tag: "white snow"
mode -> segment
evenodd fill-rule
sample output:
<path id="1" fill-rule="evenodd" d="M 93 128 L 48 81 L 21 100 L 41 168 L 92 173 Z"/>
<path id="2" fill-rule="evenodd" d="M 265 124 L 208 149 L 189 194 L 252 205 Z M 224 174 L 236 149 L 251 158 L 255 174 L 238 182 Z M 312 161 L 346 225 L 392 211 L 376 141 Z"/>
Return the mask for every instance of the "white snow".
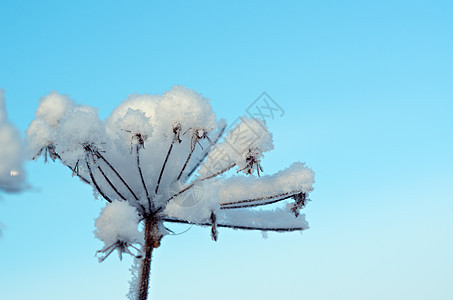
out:
<path id="1" fill-rule="evenodd" d="M 96 221 L 95 224 L 96 227 L 95 236 L 106 243 L 106 247 L 118 241 L 133 243 L 143 243 L 143 238 L 142 234 L 138 229 L 139 217 L 135 208 L 130 205 L 127 201 L 121 201 L 115 200 L 111 203 L 107 204 Z"/>
<path id="2" fill-rule="evenodd" d="M 62 95 L 55 91 L 52 91 L 51 93 L 44 97 L 40 99 L 40 104 L 36 112 L 36 117 L 44 120 L 49 126 L 53 127 L 57 127 L 59 120 L 64 117 L 66 113 L 71 107 L 73 105 L 73 101 L 67 95 Z"/>
<path id="3" fill-rule="evenodd" d="M 56 142 L 56 149 L 64 161 L 71 165 L 85 158 L 85 146 L 89 146 L 95 149 L 102 149 L 102 148 L 106 141 L 105 127 L 103 122 L 101 122 L 98 116 L 98 110 L 94 108 L 86 106 L 76 106 L 71 109 L 60 122 L 60 123 L 57 129 Z"/>
<path id="4" fill-rule="evenodd" d="M 296 162 L 289 167 L 273 175 L 268 175 L 260 177 L 253 176 L 236 176 L 226 179 L 219 190 L 220 203 L 233 203 L 249 199 L 273 199 L 285 194 L 308 193 L 313 190 L 314 178 L 314 173 L 310 168 L 306 167 L 304 163 Z"/>
<path id="5" fill-rule="evenodd" d="M 146 220 L 146 227 L 156 248 L 162 237 L 171 231 L 166 227 L 168 222 L 179 222 L 211 227 L 212 240 L 217 240 L 218 233 L 223 227 L 261 231 L 266 238 L 268 231 L 301 231 L 309 228 L 304 215 L 299 213 L 305 198 L 313 190 L 314 172 L 303 163 L 298 162 L 272 176 L 260 174 L 263 155 L 274 148 L 272 135 L 263 120 L 245 117 L 228 132 L 224 120 L 218 121 L 208 99 L 196 92 L 181 86 L 176 86 L 161 95 L 131 95 L 115 109 L 106 120 L 100 120 L 97 108 L 77 104 L 67 96 L 53 92 L 41 99 L 36 116 L 25 133 L 29 159 L 37 159 L 40 155 L 48 155 L 71 169 L 72 174 L 91 186 L 96 197 L 100 196 L 109 202 L 95 221 L 95 236 L 106 244 L 97 253 L 101 263 L 116 249 L 121 259 L 124 252 L 135 257 L 128 297 L 134 300 L 137 296 L 140 260 L 146 252 L 138 249 L 135 244 L 144 244 L 144 233 L 139 230 L 142 220 Z M 6 120 L 6 111 L 2 92 L 0 95 L 0 189 L 21 188 L 22 181 L 12 181 L 23 178 L 20 136 Z M 262 207 L 275 202 L 271 209 Z"/>
<path id="6" fill-rule="evenodd" d="M 56 142 L 56 134 L 55 129 L 51 127 L 42 119 L 39 118 L 32 121 L 28 128 L 26 132 L 26 136 L 25 140 L 27 144 L 27 155 L 29 159 L 33 159 L 37 160 L 38 158 L 37 154 L 44 148 L 49 145 L 54 145 Z"/>
<path id="7" fill-rule="evenodd" d="M 23 166 L 25 155 L 24 146 L 21 140 L 21 135 L 18 131 L 7 119 L 6 102 L 4 96 L 4 91 L 0 88 L 0 190 L 8 192 L 16 192 L 20 191 L 26 187 L 25 183 L 26 175 Z"/>
<path id="8" fill-rule="evenodd" d="M 239 171 L 249 174 L 254 172 L 258 166 L 264 153 L 274 149 L 272 135 L 269 131 L 264 121 L 243 117 L 240 123 L 235 126 L 227 135 L 224 142 L 217 144 L 202 165 L 199 172 L 203 176 L 208 176 L 219 171 L 232 164 L 236 164 Z M 249 158 L 254 158 L 255 163 L 250 163 Z"/>
<path id="9" fill-rule="evenodd" d="M 217 215 L 217 224 L 231 224 L 240 227 L 254 227 L 266 229 L 283 228 L 300 228 L 305 230 L 309 228 L 308 224 L 305 219 L 305 215 L 301 214 L 297 217 L 290 211 L 284 208 L 281 208 L 273 210 L 252 210 L 248 209 L 242 210 L 229 210 L 223 211 Z"/>
<path id="10" fill-rule="evenodd" d="M 309 193 L 313 190 L 314 172 L 304 164 L 298 162 L 275 174 L 259 177 L 263 155 L 274 148 L 272 135 L 263 120 L 245 117 L 222 137 L 226 124 L 223 120 L 217 121 L 209 100 L 198 93 L 181 86 L 176 86 L 161 95 L 131 95 L 115 109 L 106 120 L 100 120 L 97 109 L 77 104 L 68 97 L 54 92 L 41 99 L 35 119 L 29 126 L 26 139 L 31 157 L 35 157 L 42 149 L 55 150 L 62 163 L 71 168 L 73 173 L 92 186 L 95 193 L 112 202 L 105 207 L 96 221 L 95 235 L 106 244 L 104 259 L 113 250 L 109 246 L 115 244 L 121 254 L 129 244 L 143 242 L 142 233 L 138 230 L 139 220 L 159 209 L 158 218 L 178 220 L 209 226 L 212 212 L 217 216 L 217 224 L 247 229 L 270 230 L 274 229 L 301 230 L 308 228 L 304 215 L 295 216 L 290 205 L 281 204 L 282 208 L 270 210 L 251 208 L 233 208 L 245 204 L 264 205 L 271 201 L 284 200 L 300 193 Z M 158 226 L 163 235 L 166 231 L 160 222 Z M 286 204 L 294 200 L 288 199 Z"/>

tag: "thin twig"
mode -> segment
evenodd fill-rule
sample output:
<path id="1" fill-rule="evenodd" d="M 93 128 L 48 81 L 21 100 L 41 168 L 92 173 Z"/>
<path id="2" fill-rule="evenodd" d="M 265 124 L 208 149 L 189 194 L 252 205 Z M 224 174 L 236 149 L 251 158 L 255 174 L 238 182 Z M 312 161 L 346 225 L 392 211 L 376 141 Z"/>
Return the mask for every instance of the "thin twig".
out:
<path id="1" fill-rule="evenodd" d="M 167 162 L 172 151 L 172 149 L 176 139 L 176 138 L 177 137 L 173 138 L 172 142 L 168 151 L 162 167 L 160 173 L 155 190 L 155 194 L 159 193 L 158 192 L 159 186 L 165 169 Z"/>
<path id="2" fill-rule="evenodd" d="M 215 140 L 215 141 L 211 143 L 211 145 L 205 152 L 201 159 L 199 159 L 198 163 L 194 166 L 188 174 L 187 177 L 190 177 L 198 168 L 205 159 L 209 154 L 214 147 L 216 145 L 223 135 L 226 129 L 226 123 L 225 126 L 221 129 L 219 134 Z"/>
<path id="3" fill-rule="evenodd" d="M 235 164 L 237 163 L 232 163 L 231 165 L 220 171 L 209 176 L 203 178 L 199 181 L 204 181 L 218 176 L 228 171 L 237 165 Z"/>
<path id="4" fill-rule="evenodd" d="M 238 204 L 247 203 L 265 200 L 268 200 L 281 197 L 287 197 L 278 200 L 283 200 L 293 196 L 301 193 L 300 191 L 296 191 L 294 192 L 288 192 L 270 196 L 257 198 L 244 200 L 229 202 L 222 203 L 219 205 L 224 206 L 226 206 Z"/>
<path id="5" fill-rule="evenodd" d="M 107 182 L 115 192 L 122 200 L 126 201 L 126 198 L 119 192 L 115 186 L 109 179 L 100 166 L 97 167 L 97 168 L 103 176 Z"/>
<path id="6" fill-rule="evenodd" d="M 105 158 L 99 151 L 95 151 L 95 154 L 107 164 L 111 170 L 115 173 L 122 183 L 123 183 L 133 196 L 138 203 L 139 199 L 134 192 L 117 171 Z"/>
<path id="7" fill-rule="evenodd" d="M 75 172 L 75 167 L 73 168 L 70 166 L 64 163 L 61 157 L 58 153 L 55 152 L 55 149 L 53 145 L 52 147 L 51 147 L 52 151 L 51 155 L 56 159 L 59 159 L 63 165 L 67 166 L 73 173 L 73 174 L 76 173 L 76 174 L 83 182 L 87 184 L 91 184 L 91 182 L 87 179 L 81 175 L 80 176 L 79 172 Z M 50 146 L 46 146 L 45 149 L 45 162 L 47 162 L 48 148 Z M 44 148 L 40 150 L 37 156 L 39 156 L 42 152 Z"/>
<path id="8" fill-rule="evenodd" d="M 145 191 L 148 202 L 148 207 L 151 212 L 153 209 L 151 200 L 149 194 L 142 172 L 140 162 L 140 151 L 139 153 L 140 146 L 138 145 L 137 144 L 136 149 L 137 167 L 138 169 L 142 184 Z"/>
<path id="9" fill-rule="evenodd" d="M 219 224 L 218 222 L 217 227 L 231 228 L 233 229 L 252 230 L 269 231 L 282 232 L 288 232 L 305 230 L 307 228 L 303 227 L 292 227 L 288 228 L 270 227 L 271 228 L 262 227 L 244 226 L 240 225 L 224 224 Z M 199 223 L 195 222 L 191 222 L 184 220 L 177 219 L 171 218 L 164 218 L 163 221 L 168 222 L 184 224 L 190 224 L 204 226 L 212 226 L 212 223 L 208 222 L 203 222 Z"/>
<path id="10" fill-rule="evenodd" d="M 92 183 L 90 181 L 85 178 L 77 172 L 78 173 L 75 173 L 77 177 L 79 177 L 84 183 L 88 184 Z M 66 165 L 71 171 L 73 171 L 74 174 L 74 170 L 71 166 L 67 165 Z M 64 162 L 63 164 L 65 165 Z"/>
<path id="11" fill-rule="evenodd" d="M 279 202 L 286 199 L 293 197 L 293 195 L 292 195 L 281 198 L 269 201 L 256 203 L 250 203 L 242 205 L 224 206 L 221 205 L 220 209 L 228 209 L 247 208 L 260 206 L 267 205 Z"/>
<path id="12" fill-rule="evenodd" d="M 87 154 L 86 164 L 89 171 L 90 177 L 92 181 L 92 182 L 99 193 L 103 196 L 105 200 L 111 203 L 113 201 L 107 196 L 106 196 L 100 188 L 96 181 L 91 168 L 88 161 L 88 156 Z"/>
<path id="13" fill-rule="evenodd" d="M 190 159 L 194 151 L 194 149 L 195 148 L 191 147 L 191 151 L 190 151 L 186 160 L 177 178 L 177 180 L 181 180 L 180 179 L 186 167 L 187 166 Z"/>
<path id="14" fill-rule="evenodd" d="M 116 248 L 116 244 L 114 244 L 112 245 L 105 250 L 103 251 L 97 251 L 99 252 L 103 252 L 106 254 L 102 257 L 99 257 L 98 259 L 99 263 L 101 263 L 107 259 L 110 255 Z"/>
<path id="15" fill-rule="evenodd" d="M 216 216 L 213 210 L 211 213 L 210 219 L 211 223 L 211 236 L 214 241 L 217 241 L 218 237 L 217 225 Z"/>
<path id="16" fill-rule="evenodd" d="M 301 209 L 305 206 L 306 202 L 306 195 L 305 193 L 302 193 L 294 195 L 294 199 L 295 201 L 291 209 L 291 210 L 295 215 L 295 217 L 298 217 L 300 210 Z"/>
<path id="17" fill-rule="evenodd" d="M 213 178 L 222 174 L 226 172 L 235 166 L 236 166 L 236 163 L 233 163 L 233 164 L 226 168 L 216 173 L 204 178 L 197 180 L 185 188 L 181 190 L 175 194 L 166 201 L 167 202 L 175 198 L 176 197 L 192 188 L 197 183 L 202 182 L 209 179 Z"/>

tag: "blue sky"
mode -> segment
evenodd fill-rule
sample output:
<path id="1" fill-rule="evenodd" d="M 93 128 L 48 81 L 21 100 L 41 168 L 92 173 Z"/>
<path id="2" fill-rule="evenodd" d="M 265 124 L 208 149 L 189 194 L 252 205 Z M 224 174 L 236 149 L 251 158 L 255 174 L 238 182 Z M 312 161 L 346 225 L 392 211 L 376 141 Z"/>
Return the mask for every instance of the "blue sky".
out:
<path id="1" fill-rule="evenodd" d="M 79 103 L 99 107 L 103 119 L 128 95 L 135 93 L 161 93 L 177 83 L 195 89 L 210 99 L 217 114 L 232 122 L 265 90 L 285 111 L 285 115 L 267 121 L 274 135 L 276 149 L 265 158 L 263 165 L 266 173 L 273 173 L 295 161 L 304 161 L 316 171 L 315 190 L 305 211 L 311 228 L 303 234 L 271 234 L 264 240 L 259 233 L 221 230 L 218 243 L 211 242 L 208 228 L 191 228 L 186 234 L 166 237 L 155 254 L 152 266 L 151 299 L 300 299 L 452 299 L 453 239 L 453 141 L 453 3 L 449 1 L 297 1 L 274 2 L 266 1 L 190 2 L 166 1 L 81 1 L 70 3 L 58 1 L 5 1 L 0 2 L 0 87 L 5 90 L 9 118 L 23 133 L 33 118 L 39 98 L 54 90 L 69 95 Z M 0 242 L 0 299 L 123 299 L 128 289 L 130 258 L 120 261 L 115 256 L 99 265 L 93 253 L 103 246 L 93 235 L 94 221 L 104 203 L 93 198 L 90 188 L 71 176 L 67 169 L 56 163 L 40 163 L 27 162 L 28 180 L 34 189 L 20 194 L 0 194 L 0 216 L 3 232 Z M 174 227 L 181 232 L 188 227 Z"/>

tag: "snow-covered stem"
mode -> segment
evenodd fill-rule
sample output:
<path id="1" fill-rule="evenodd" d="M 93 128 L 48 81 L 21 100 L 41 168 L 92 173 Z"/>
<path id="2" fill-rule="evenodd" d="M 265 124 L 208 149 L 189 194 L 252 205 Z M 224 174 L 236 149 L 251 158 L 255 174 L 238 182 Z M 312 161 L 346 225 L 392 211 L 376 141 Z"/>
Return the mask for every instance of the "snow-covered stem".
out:
<path id="1" fill-rule="evenodd" d="M 46 164 L 48 162 L 47 158 L 49 154 L 51 158 L 54 162 L 57 158 L 64 165 L 68 167 L 73 173 L 73 175 L 75 175 L 81 179 L 84 183 L 88 184 L 92 183 L 87 179 L 78 173 L 78 161 L 74 167 L 74 168 L 64 163 L 61 157 L 55 150 L 55 146 L 51 144 L 50 144 L 40 150 L 33 158 L 34 160 L 37 159 L 42 153 L 44 149 L 45 151 L 44 156 L 44 160 Z"/>
<path id="2" fill-rule="evenodd" d="M 234 229 L 249 230 L 269 231 L 280 232 L 286 232 L 301 231 L 307 229 L 306 227 L 260 227 L 237 225 L 222 223 L 218 223 L 217 222 L 216 227 L 221 227 Z M 166 217 L 168 218 L 163 218 L 163 221 L 167 222 L 185 224 L 204 226 L 207 226 L 212 227 L 212 222 L 190 222 L 190 221 L 173 218 L 170 218 Z"/>
<path id="3" fill-rule="evenodd" d="M 122 200 L 126 201 L 126 199 L 118 190 L 115 186 L 110 180 L 100 166 L 97 167 L 97 168 L 103 176 L 106 181 L 109 185 Z"/>
<path id="4" fill-rule="evenodd" d="M 176 135 L 174 139 L 173 139 L 168 151 L 162 167 L 160 172 L 159 176 L 155 190 L 155 194 L 159 193 L 158 192 L 159 187 L 164 171 L 170 155 L 172 151 L 176 139 Z"/>
<path id="5" fill-rule="evenodd" d="M 289 198 L 294 197 L 293 195 L 289 195 L 282 198 L 265 201 L 262 202 L 241 204 L 229 206 L 223 206 L 221 205 L 220 209 L 223 210 L 232 209 L 247 208 L 261 206 L 272 204 L 285 200 Z"/>
<path id="6" fill-rule="evenodd" d="M 101 195 L 105 200 L 111 203 L 112 201 L 102 190 L 98 184 L 96 180 L 91 167 L 90 167 L 88 154 L 87 153 L 86 160 L 86 165 L 90 175 L 91 180 L 96 189 Z"/>
<path id="7" fill-rule="evenodd" d="M 78 170 L 78 166 L 79 160 L 74 167 L 74 168 L 70 166 L 65 164 L 62 162 L 63 164 L 69 168 L 72 172 L 73 176 L 75 175 L 81 179 L 84 183 L 89 184 L 90 184 L 90 181 L 81 175 L 79 174 Z M 60 158 L 59 158 L 60 160 L 62 159 Z"/>
<path id="8" fill-rule="evenodd" d="M 222 203 L 220 204 L 222 209 L 236 208 L 240 208 L 258 206 L 262 205 L 275 203 L 289 198 L 299 194 L 301 193 L 297 191 L 295 192 L 290 192 L 282 193 L 277 195 L 273 195 L 265 197 L 254 198 L 231 202 Z M 260 203 L 252 203 L 255 202 L 268 200 L 273 200 L 271 201 Z"/>
<path id="9" fill-rule="evenodd" d="M 180 179 L 184 171 L 188 164 L 193 153 L 194 149 L 192 146 L 191 149 L 185 162 L 177 178 L 177 180 L 181 180 Z"/>
<path id="10" fill-rule="evenodd" d="M 145 242 L 143 246 L 142 251 L 145 255 L 144 259 L 142 259 L 141 264 L 139 278 L 138 289 L 138 293 L 137 300 L 146 300 L 148 296 L 149 282 L 151 266 L 152 253 L 154 248 L 155 241 L 154 232 L 158 229 L 154 227 L 158 226 L 153 221 L 153 219 L 147 218 L 145 221 Z"/>
<path id="11" fill-rule="evenodd" d="M 237 165 L 234 163 L 222 170 L 209 176 L 203 178 L 196 181 L 185 188 L 181 190 L 172 196 L 167 200 L 167 202 L 171 201 L 173 199 L 178 196 L 194 187 L 196 183 L 202 182 L 206 180 L 211 179 L 220 175 L 228 171 Z"/>
<path id="12" fill-rule="evenodd" d="M 208 176 L 201 179 L 200 181 L 203 181 L 214 178 L 230 170 L 231 169 L 236 166 L 236 163 L 232 163 L 232 164 L 220 171 Z"/>
<path id="13" fill-rule="evenodd" d="M 139 199 L 134 192 L 130 187 L 119 173 L 109 162 L 99 151 L 96 151 L 95 153 L 97 157 L 98 157 L 106 163 L 109 167 L 117 176 L 120 180 L 126 187 L 130 192 L 136 201 L 140 200 Z"/>
<path id="14" fill-rule="evenodd" d="M 140 145 L 137 145 L 136 148 L 136 156 L 137 166 L 142 184 L 145 191 L 148 202 L 148 210 L 152 212 L 153 208 L 150 196 L 143 176 L 141 167 L 140 162 L 140 154 L 139 149 L 140 151 Z"/>

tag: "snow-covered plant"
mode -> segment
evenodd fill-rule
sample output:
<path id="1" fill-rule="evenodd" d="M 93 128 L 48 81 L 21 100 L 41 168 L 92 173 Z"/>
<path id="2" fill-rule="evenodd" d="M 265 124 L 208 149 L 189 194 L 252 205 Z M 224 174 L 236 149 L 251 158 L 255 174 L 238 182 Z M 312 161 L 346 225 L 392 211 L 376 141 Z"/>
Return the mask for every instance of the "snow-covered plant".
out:
<path id="1" fill-rule="evenodd" d="M 274 175 L 260 176 L 263 172 L 261 161 L 264 153 L 273 149 L 273 141 L 264 121 L 245 117 L 227 133 L 225 120 L 218 121 L 208 100 L 195 92 L 177 85 L 162 95 L 132 95 L 118 106 L 106 120 L 101 121 L 95 108 L 75 104 L 69 97 L 53 92 L 41 100 L 35 119 L 28 128 L 26 139 L 31 160 L 43 155 L 45 159 L 59 160 L 71 170 L 72 174 L 93 187 L 95 195 L 99 195 L 108 202 L 96 222 L 95 236 L 105 243 L 104 248 L 98 251 L 101 262 L 115 250 L 135 256 L 140 265 L 136 281 L 133 285 L 130 294 L 132 299 L 146 299 L 148 294 L 150 266 L 153 249 L 159 247 L 163 237 L 172 231 L 166 228 L 166 223 L 179 223 L 209 226 L 213 241 L 218 239 L 218 228 L 224 227 L 236 229 L 283 232 L 303 230 L 309 228 L 304 215 L 299 213 L 308 200 L 308 193 L 313 190 L 314 172 L 302 163 L 296 163 Z M 285 206 L 265 210 L 257 208 L 285 200 Z"/>
<path id="2" fill-rule="evenodd" d="M 9 193 L 14 192 L 19 192 L 26 188 L 26 179 L 25 172 L 23 168 L 23 164 L 25 160 L 24 150 L 23 144 L 21 140 L 19 131 L 8 120 L 4 95 L 4 91 L 0 88 L 0 191 Z"/>

